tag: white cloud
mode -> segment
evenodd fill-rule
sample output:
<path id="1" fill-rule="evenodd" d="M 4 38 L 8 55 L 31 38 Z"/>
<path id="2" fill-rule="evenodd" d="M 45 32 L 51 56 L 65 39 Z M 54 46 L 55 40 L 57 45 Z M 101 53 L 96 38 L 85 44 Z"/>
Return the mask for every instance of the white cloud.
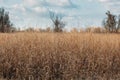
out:
<path id="1" fill-rule="evenodd" d="M 70 4 L 69 0 L 47 0 L 45 1 L 53 5 L 62 6 L 70 5 Z"/>
<path id="2" fill-rule="evenodd" d="M 27 11 L 26 10 L 25 7 L 21 4 L 14 4 L 12 7 L 13 9 L 22 11 L 23 12 Z"/>
<path id="3" fill-rule="evenodd" d="M 42 7 L 37 7 L 33 8 L 34 11 L 38 13 L 42 13 L 47 11 L 46 8 Z"/>
<path id="4" fill-rule="evenodd" d="M 98 0 L 101 2 L 106 2 L 110 0 L 108 0 Z"/>
<path id="5" fill-rule="evenodd" d="M 28 5 L 32 6 L 37 5 L 39 1 L 40 0 L 23 0 L 23 2 L 24 4 L 30 6 Z"/>
<path id="6" fill-rule="evenodd" d="M 60 7 L 64 6 L 68 6 L 71 5 L 70 2 L 70 0 L 23 0 L 24 5 L 29 6 L 36 6 L 40 5 L 38 6 L 47 4 L 53 6 L 51 5 L 56 6 L 62 6 Z"/>
<path id="7" fill-rule="evenodd" d="M 120 14 L 120 0 L 97 0 L 100 1 L 102 4 L 103 2 L 103 4 L 107 10 L 109 10 L 113 12 L 113 13 Z"/>
<path id="8" fill-rule="evenodd" d="M 19 16 L 18 16 L 11 14 L 11 16 L 10 16 L 12 20 L 19 20 L 20 19 Z"/>

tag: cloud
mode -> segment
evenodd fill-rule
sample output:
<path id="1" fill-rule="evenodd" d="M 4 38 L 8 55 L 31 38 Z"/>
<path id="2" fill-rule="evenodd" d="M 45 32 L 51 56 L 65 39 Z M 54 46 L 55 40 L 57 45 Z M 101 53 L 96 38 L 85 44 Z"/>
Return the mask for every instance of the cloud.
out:
<path id="1" fill-rule="evenodd" d="M 47 0 L 45 1 L 51 5 L 58 6 L 62 6 L 60 7 L 64 6 L 68 6 L 71 5 L 69 0 Z"/>
<path id="2" fill-rule="evenodd" d="M 106 2 L 110 0 L 108 0 L 98 0 L 101 2 Z"/>
<path id="3" fill-rule="evenodd" d="M 50 7 L 54 6 L 59 7 L 69 7 L 73 5 L 71 1 L 73 0 L 23 0 L 24 5 L 29 6 L 46 6 Z"/>
<path id="4" fill-rule="evenodd" d="M 102 6 L 100 5 L 103 4 L 109 11 L 109 9 L 116 10 L 118 12 L 120 9 L 118 8 L 119 6 L 120 4 L 117 2 L 120 2 L 119 0 L 11 0 L 0 0 L 0 1 L 4 1 L 0 4 L 3 4 L 5 8 L 9 11 L 12 18 L 11 18 L 12 20 L 15 24 L 23 26 L 27 24 L 35 25 L 37 24 L 47 26 L 45 25 L 49 23 L 51 25 L 50 23 L 49 14 L 48 12 L 50 11 L 62 14 L 64 17 L 63 19 L 67 22 L 68 26 L 77 26 L 79 20 L 81 23 L 81 25 L 86 24 L 91 24 L 91 22 L 98 20 L 98 23 L 101 18 L 103 18 L 105 17 L 101 15 L 102 12 L 104 16 L 104 12 L 105 8 Z M 116 6 L 117 4 L 118 6 Z"/>
<path id="5" fill-rule="evenodd" d="M 100 2 L 104 5 L 106 9 L 112 11 L 113 13 L 120 14 L 120 0 L 97 0 Z"/>
<path id="6" fill-rule="evenodd" d="M 39 4 L 39 0 L 23 0 L 24 5 L 34 6 Z"/>
<path id="7" fill-rule="evenodd" d="M 37 6 L 38 7 L 34 7 L 33 10 L 34 11 L 38 13 L 43 13 L 47 12 L 47 9 L 45 7 L 41 7 Z"/>
<path id="8" fill-rule="evenodd" d="M 76 8 L 78 6 L 72 2 L 75 2 L 72 0 L 45 0 L 44 3 L 45 4 L 47 4 L 45 6 L 55 7 L 68 8 Z"/>
<path id="9" fill-rule="evenodd" d="M 25 7 L 21 4 L 14 4 L 11 8 L 15 9 L 13 10 L 18 10 L 24 12 L 26 11 Z"/>

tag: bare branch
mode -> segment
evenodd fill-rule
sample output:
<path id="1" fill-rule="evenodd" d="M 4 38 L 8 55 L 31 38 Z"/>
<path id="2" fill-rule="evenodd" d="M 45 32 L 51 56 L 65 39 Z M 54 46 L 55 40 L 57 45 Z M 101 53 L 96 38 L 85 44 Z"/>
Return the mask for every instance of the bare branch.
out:
<path id="1" fill-rule="evenodd" d="M 52 12 L 49 12 L 50 18 L 52 21 L 54 25 L 54 32 L 62 32 L 63 27 L 64 29 L 65 23 L 62 22 L 62 16 L 60 14 L 56 14 Z"/>

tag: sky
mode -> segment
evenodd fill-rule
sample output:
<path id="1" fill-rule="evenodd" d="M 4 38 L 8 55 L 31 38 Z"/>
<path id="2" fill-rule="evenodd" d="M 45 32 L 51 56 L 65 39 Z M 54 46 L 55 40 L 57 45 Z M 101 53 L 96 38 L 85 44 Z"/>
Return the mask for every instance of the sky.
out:
<path id="1" fill-rule="evenodd" d="M 15 27 L 22 28 L 24 29 L 29 27 L 40 28 L 44 28 L 53 26 L 53 25 L 49 17 L 49 11 L 51 11 L 57 14 L 59 14 L 63 15 L 63 19 L 62 19 L 66 24 L 66 28 L 70 29 L 71 28 L 83 28 L 89 26 L 102 26 L 102 20 L 106 17 L 105 13 L 109 10 L 116 15 L 118 15 L 120 12 L 120 0 L 0 0 L 0 7 L 6 8 L 4 9 L 7 11 L 9 11 L 10 19 L 12 23 L 13 23 Z"/>

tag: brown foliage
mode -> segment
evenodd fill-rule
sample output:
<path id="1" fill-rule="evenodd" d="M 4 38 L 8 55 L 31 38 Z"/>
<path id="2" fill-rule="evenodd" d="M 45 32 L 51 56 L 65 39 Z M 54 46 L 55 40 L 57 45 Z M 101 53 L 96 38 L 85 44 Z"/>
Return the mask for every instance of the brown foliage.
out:
<path id="1" fill-rule="evenodd" d="M 9 79 L 24 80 L 119 80 L 120 78 L 120 35 L 118 34 L 94 34 L 88 33 L 90 34 L 82 33 L 53 33 L 16 33 L 14 34 L 0 34 L 0 76 L 3 78 Z"/>

